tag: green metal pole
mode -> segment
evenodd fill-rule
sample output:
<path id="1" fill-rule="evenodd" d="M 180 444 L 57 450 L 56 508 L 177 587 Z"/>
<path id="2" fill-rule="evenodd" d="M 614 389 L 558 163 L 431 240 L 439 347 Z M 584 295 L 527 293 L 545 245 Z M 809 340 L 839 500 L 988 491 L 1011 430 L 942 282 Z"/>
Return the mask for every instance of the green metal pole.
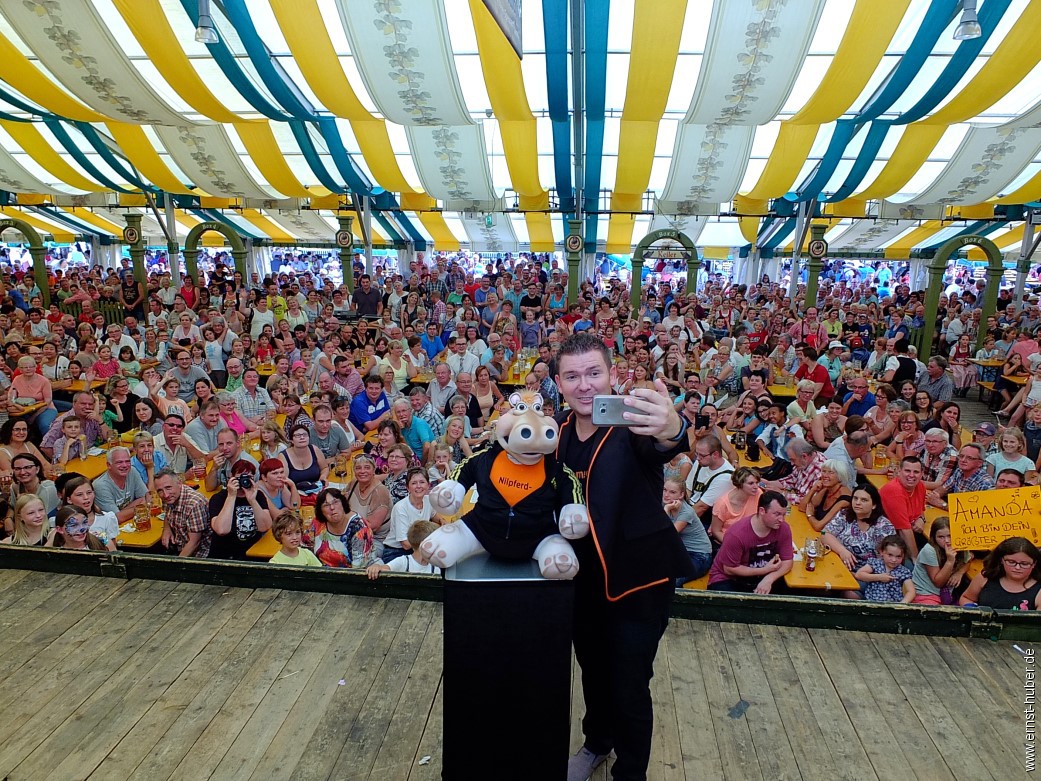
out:
<path id="1" fill-rule="evenodd" d="M 568 220 L 568 237 L 565 241 L 566 257 L 568 272 L 568 281 L 567 300 L 569 304 L 577 303 L 580 283 L 580 266 L 584 247 L 581 238 L 582 220 Z M 577 248 L 574 252 L 568 245 L 568 241 Z M 577 236 L 579 240 L 570 239 L 570 236 Z"/>
<path id="2" fill-rule="evenodd" d="M 353 264 L 353 241 L 352 237 L 353 215 L 337 214 L 339 229 L 337 240 L 344 284 L 352 295 L 354 291 Z"/>

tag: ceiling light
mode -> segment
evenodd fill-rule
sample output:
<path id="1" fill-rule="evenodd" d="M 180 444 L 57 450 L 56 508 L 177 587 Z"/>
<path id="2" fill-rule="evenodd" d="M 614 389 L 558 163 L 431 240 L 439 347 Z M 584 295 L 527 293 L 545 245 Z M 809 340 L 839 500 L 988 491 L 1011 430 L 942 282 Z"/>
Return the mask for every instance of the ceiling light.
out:
<path id="1" fill-rule="evenodd" d="M 215 44 L 219 42 L 219 37 L 210 14 L 210 4 L 209 0 L 199 0 L 198 5 L 198 12 L 199 20 L 195 32 L 194 41 L 205 44 Z"/>
<path id="2" fill-rule="evenodd" d="M 982 37 L 982 31 L 977 17 L 976 6 L 976 0 L 963 0 L 962 5 L 963 10 L 960 22 L 954 33 L 953 38 L 959 41 L 976 39 Z"/>

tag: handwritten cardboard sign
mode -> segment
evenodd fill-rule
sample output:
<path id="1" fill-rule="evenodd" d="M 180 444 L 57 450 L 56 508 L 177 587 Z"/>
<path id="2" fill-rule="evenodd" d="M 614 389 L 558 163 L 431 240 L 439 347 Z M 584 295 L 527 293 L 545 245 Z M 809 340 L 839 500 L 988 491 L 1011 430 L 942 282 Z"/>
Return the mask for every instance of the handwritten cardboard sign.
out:
<path id="1" fill-rule="evenodd" d="M 1020 488 L 965 493 L 955 493 L 948 496 L 953 548 L 960 550 L 974 550 L 991 549 L 1004 540 L 1013 537 L 1024 537 L 1036 545 L 1041 545 L 1041 486 L 1029 486 Z"/>

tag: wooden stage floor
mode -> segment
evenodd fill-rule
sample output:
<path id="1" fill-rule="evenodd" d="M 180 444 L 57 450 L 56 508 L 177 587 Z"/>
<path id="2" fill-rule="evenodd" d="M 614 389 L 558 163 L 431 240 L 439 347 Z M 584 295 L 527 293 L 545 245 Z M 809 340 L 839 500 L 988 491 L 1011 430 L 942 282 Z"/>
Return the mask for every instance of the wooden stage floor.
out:
<path id="1" fill-rule="evenodd" d="M 394 781 L 440 779 L 442 606 L 432 603 L 0 570 L 0 779 L 344 779 Z M 1023 660 L 1010 644 L 674 620 L 660 649 L 653 689 L 657 720 L 650 779 L 882 779 L 1004 780 L 1024 777 L 1022 733 Z M 579 744 L 580 691 L 575 692 L 573 743 Z M 603 767 L 595 779 L 609 778 Z"/>

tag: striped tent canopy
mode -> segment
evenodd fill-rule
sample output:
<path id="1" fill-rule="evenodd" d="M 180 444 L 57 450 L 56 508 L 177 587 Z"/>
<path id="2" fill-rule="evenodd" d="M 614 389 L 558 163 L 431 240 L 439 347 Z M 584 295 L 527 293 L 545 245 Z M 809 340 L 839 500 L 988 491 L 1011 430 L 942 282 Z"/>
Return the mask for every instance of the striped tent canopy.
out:
<path id="1" fill-rule="evenodd" d="M 371 209 L 373 244 L 500 252 L 561 250 L 567 219 L 582 218 L 586 250 L 625 254 L 653 227 L 679 227 L 712 257 L 733 256 L 753 245 L 770 252 L 791 251 L 793 213 L 807 203 L 835 251 L 900 258 L 961 233 L 983 232 L 1009 253 L 1019 251 L 1025 210 L 1041 200 L 1041 1 L 978 0 L 979 38 L 955 40 L 964 0 L 527 0 L 212 0 L 209 11 L 218 41 L 199 44 L 200 0 L 9 0 L 0 9 L 0 213 L 21 216 L 57 241 L 94 236 L 119 238 L 127 209 L 143 213 L 146 239 L 164 241 L 148 202 L 175 198 L 179 237 L 199 221 L 220 220 L 259 242 L 305 245 L 332 241 L 337 211 Z M 521 58 L 488 9 L 520 6 Z"/>

